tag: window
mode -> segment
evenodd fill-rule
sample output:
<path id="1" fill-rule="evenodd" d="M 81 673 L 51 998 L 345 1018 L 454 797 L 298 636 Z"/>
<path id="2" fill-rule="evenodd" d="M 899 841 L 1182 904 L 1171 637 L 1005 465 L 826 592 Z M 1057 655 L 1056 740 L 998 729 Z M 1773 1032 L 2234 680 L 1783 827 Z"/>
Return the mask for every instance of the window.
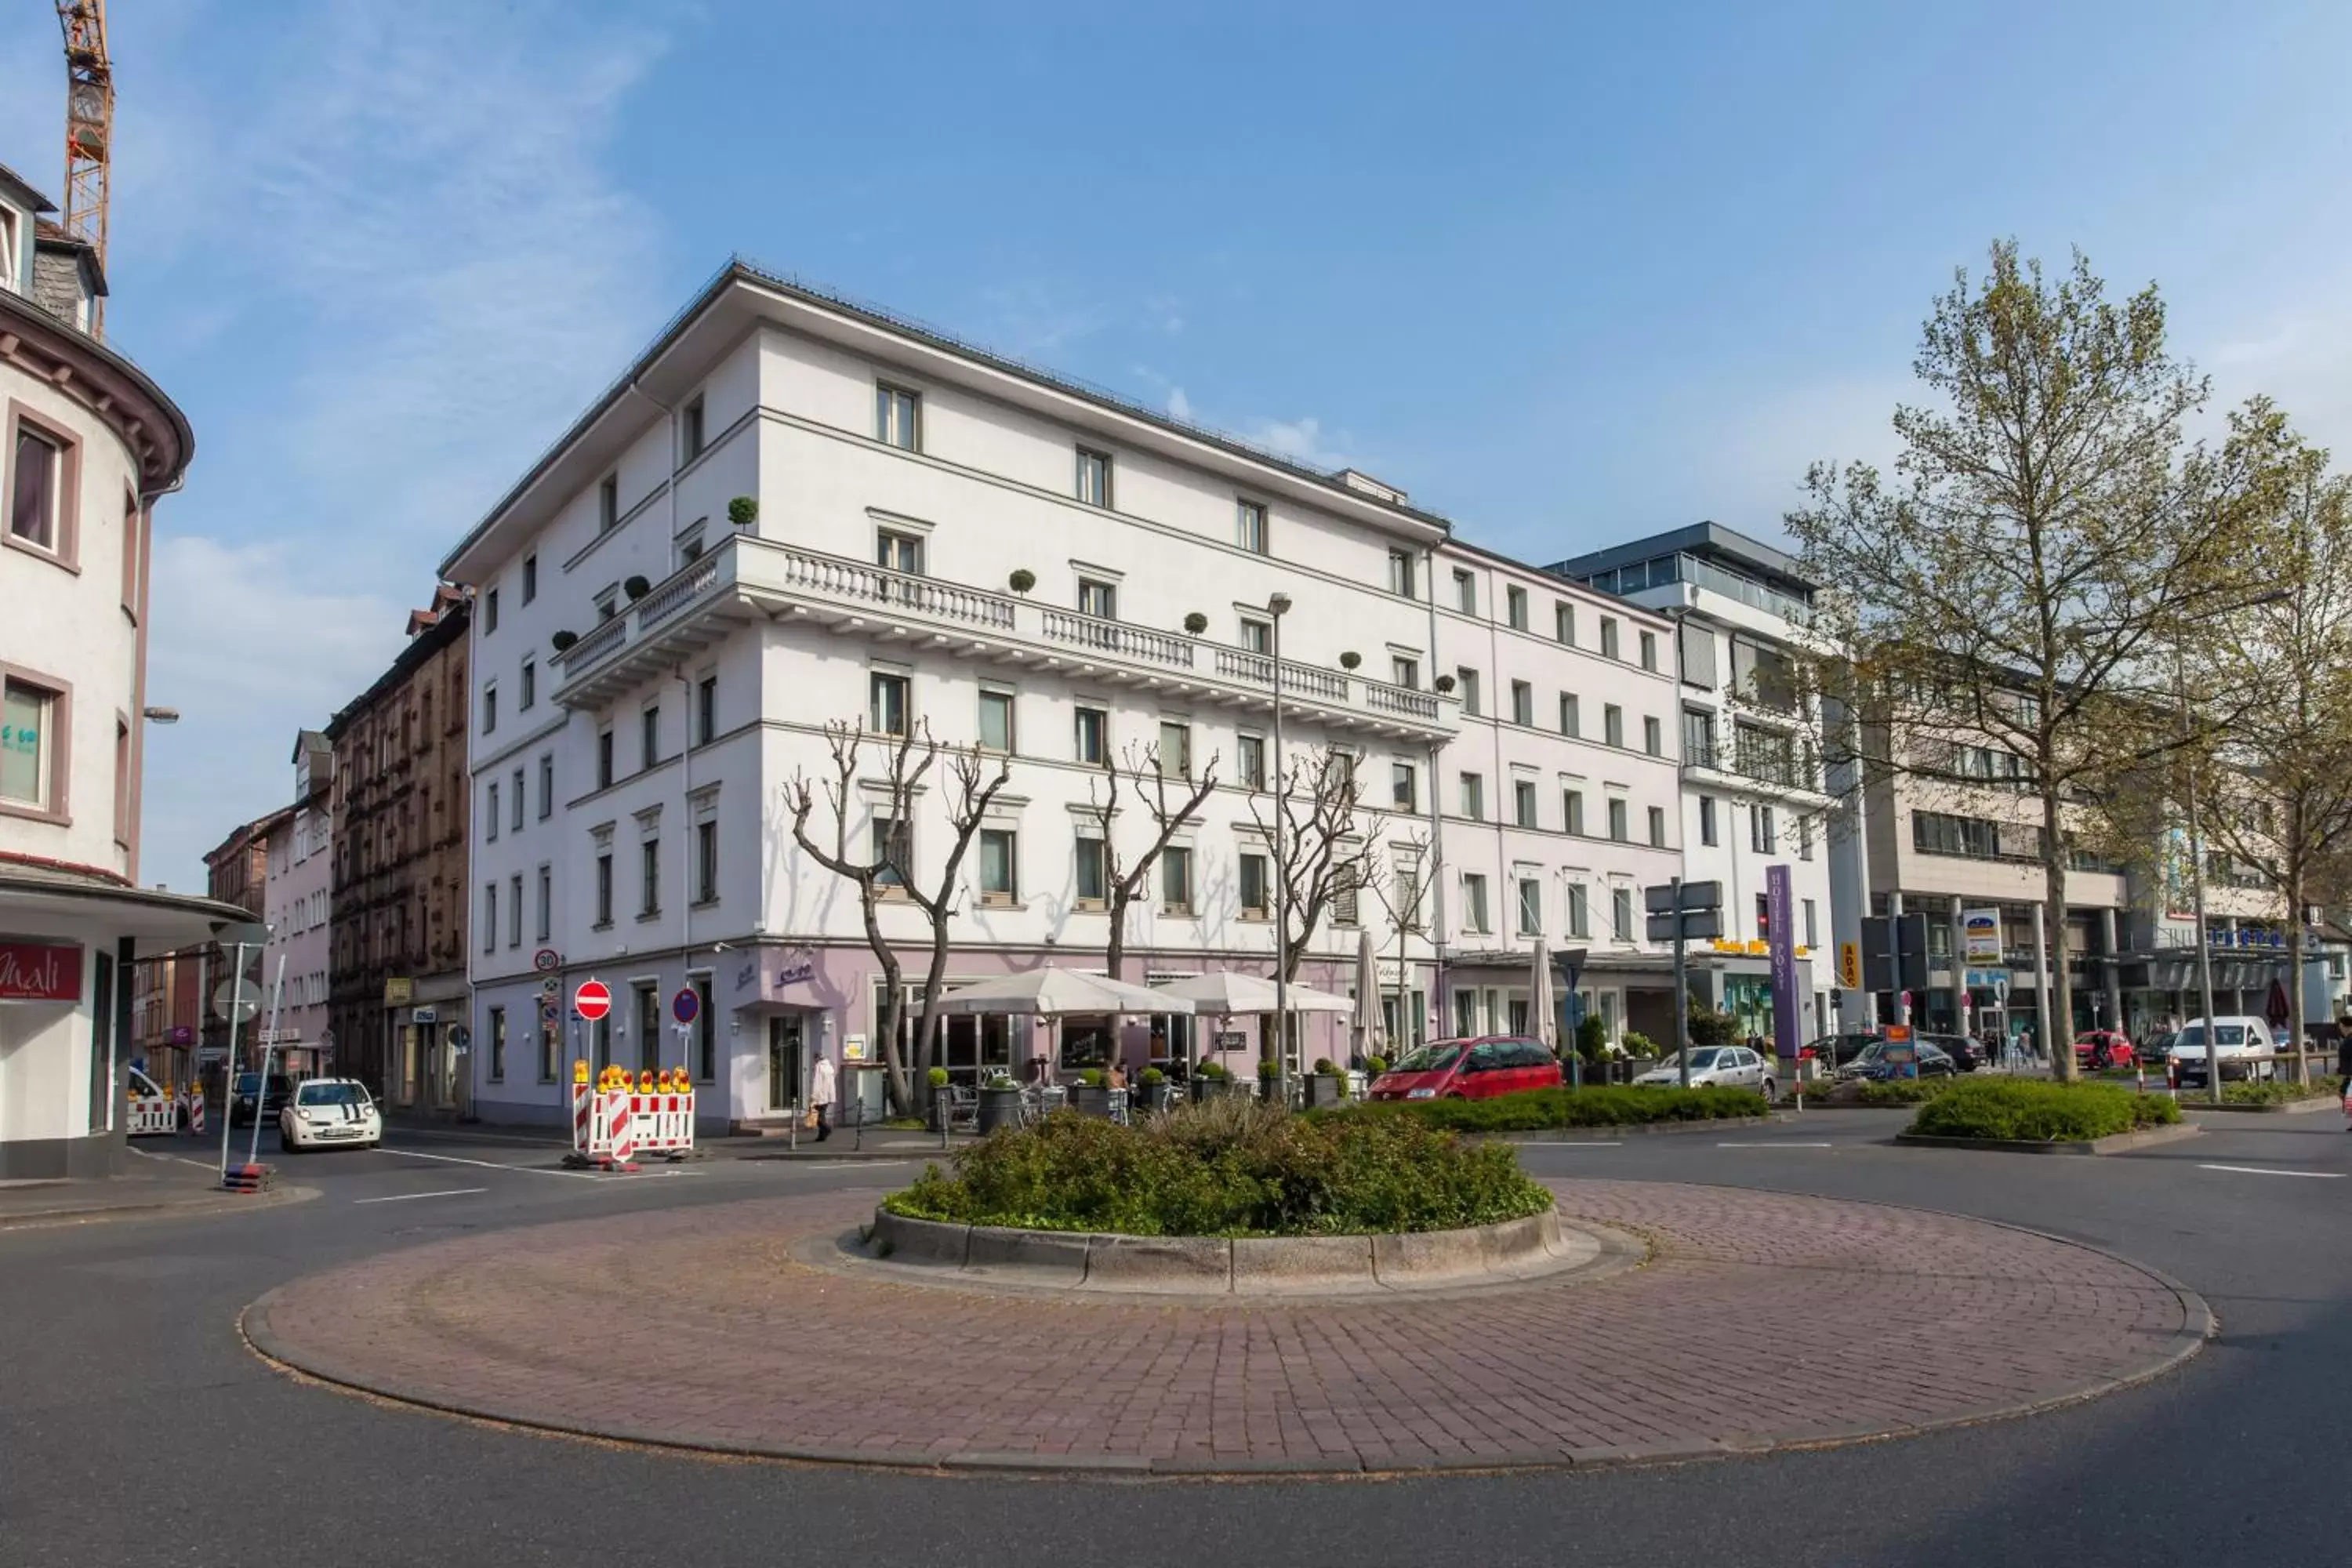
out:
<path id="1" fill-rule="evenodd" d="M 1098 908 L 1107 902 L 1107 868 L 1104 842 L 1098 838 L 1081 837 L 1076 840 L 1075 870 L 1074 881 L 1076 900 L 1081 906 Z"/>
<path id="2" fill-rule="evenodd" d="M 1188 915 L 1192 912 L 1192 852 L 1189 847 L 1171 846 L 1162 851 L 1160 858 L 1161 902 L 1162 913 Z"/>
<path id="3" fill-rule="evenodd" d="M 536 555 L 526 556 L 521 564 L 521 602 L 527 605 L 534 602 L 537 595 L 537 579 L 538 572 Z"/>
<path id="4" fill-rule="evenodd" d="M 1523 631 L 1528 628 L 1528 598 L 1525 588 L 1517 585 L 1507 588 L 1507 621 L 1511 627 Z"/>
<path id="5" fill-rule="evenodd" d="M 1572 738 L 1580 738 L 1580 714 L 1579 699 L 1576 694 L 1564 692 L 1559 695 L 1559 725 L 1561 734 Z"/>
<path id="6" fill-rule="evenodd" d="M 1237 783 L 1254 791 L 1265 788 L 1265 742 L 1260 736 L 1244 733 L 1237 737 Z"/>
<path id="7" fill-rule="evenodd" d="M 1239 899 L 1242 916 L 1246 919 L 1265 919 L 1270 907 L 1268 861 L 1265 855 L 1244 853 L 1239 858 Z"/>
<path id="8" fill-rule="evenodd" d="M 1714 847 L 1719 844 L 1716 797 L 1702 795 L 1697 799 L 1699 835 L 1702 846 Z"/>
<path id="9" fill-rule="evenodd" d="M 1418 809 L 1416 768 L 1411 763 L 1392 763 L 1392 783 L 1391 791 L 1392 804 L 1398 810 L 1408 813 L 1416 813 Z"/>
<path id="10" fill-rule="evenodd" d="M 1617 942 L 1633 942 L 1633 891 L 1626 888 L 1618 888 L 1612 890 L 1612 935 Z"/>
<path id="11" fill-rule="evenodd" d="M 510 949 L 519 948 L 522 938 L 523 918 L 523 877 L 518 873 L 510 877 L 509 887 L 509 908 L 508 912 L 509 929 L 508 944 Z"/>
<path id="12" fill-rule="evenodd" d="M 1570 789 L 1563 792 L 1564 814 L 1567 830 L 1570 835 L 1580 836 L 1585 835 L 1584 809 L 1584 797 L 1581 791 Z"/>
<path id="13" fill-rule="evenodd" d="M 1456 683 L 1462 711 L 1466 716 L 1477 717 L 1480 712 L 1478 671 L 1465 668 L 1458 668 L 1456 673 Z"/>
<path id="14" fill-rule="evenodd" d="M 718 900 L 718 826 L 715 819 L 705 819 L 696 824 L 697 903 L 709 903 Z"/>
<path id="15" fill-rule="evenodd" d="M 1016 836 L 1012 830 L 983 828 L 979 834 L 980 879 L 982 903 L 993 906 L 1010 906 L 1017 901 L 1016 858 Z"/>
<path id="16" fill-rule="evenodd" d="M 609 531 L 617 525 L 620 514 L 617 475 L 608 475 L 600 482 L 598 491 L 598 522 L 600 533 Z"/>
<path id="17" fill-rule="evenodd" d="M 1562 644 L 1571 646 L 1576 642 L 1575 611 L 1573 605 L 1564 601 L 1555 601 L 1555 640 Z"/>
<path id="18" fill-rule="evenodd" d="M 1604 658 L 1614 659 L 1620 657 L 1619 647 L 1619 622 L 1612 617 L 1603 617 L 1601 622 L 1601 652 Z"/>
<path id="19" fill-rule="evenodd" d="M 1657 668 L 1657 639 L 1654 633 L 1645 630 L 1639 633 L 1639 664 L 1645 670 L 1655 671 Z"/>
<path id="20" fill-rule="evenodd" d="M 1360 924 L 1358 870 L 1353 865 L 1335 868 L 1332 879 L 1332 922 L 1336 927 L 1353 928 Z"/>
<path id="21" fill-rule="evenodd" d="M 552 889 L 551 867 L 542 864 L 537 871 L 534 930 L 536 940 L 543 943 L 551 939 L 551 928 Z"/>
<path id="22" fill-rule="evenodd" d="M 649 837 L 640 841 L 641 885 L 640 919 L 652 918 L 659 913 L 660 840 L 656 837 Z"/>
<path id="23" fill-rule="evenodd" d="M 1580 883 L 1570 883 L 1568 889 L 1568 908 L 1569 933 L 1571 937 L 1580 939 L 1588 938 L 1590 934 L 1589 899 L 1587 887 Z"/>
<path id="24" fill-rule="evenodd" d="M 924 541 L 918 535 L 885 530 L 877 533 L 877 560 L 878 564 L 887 570 L 909 575 L 922 575 L 924 572 Z"/>
<path id="25" fill-rule="evenodd" d="M 488 1037 L 488 1078 L 492 1081 L 503 1081 L 505 1075 L 506 1026 L 506 1009 L 502 1006 L 492 1006 L 488 1009 L 486 1032 Z"/>
<path id="26" fill-rule="evenodd" d="M 691 462 L 701 455 L 705 447 L 705 404 L 698 395 L 685 405 L 682 412 L 683 445 L 683 462 Z"/>
<path id="27" fill-rule="evenodd" d="M 1604 742 L 1610 746 L 1622 748 L 1624 744 L 1623 715 L 1622 708 L 1614 704 L 1604 704 Z"/>
<path id="28" fill-rule="evenodd" d="M 1802 942 L 1809 950 L 1818 946 L 1816 901 L 1810 898 L 1801 900 Z"/>
<path id="29" fill-rule="evenodd" d="M 484 885 L 483 891 L 483 952 L 495 953 L 497 947 L 499 895 L 498 885 L 494 882 Z"/>
<path id="30" fill-rule="evenodd" d="M 1625 842 L 1629 839 L 1628 824 L 1628 803 L 1622 797 L 1611 797 L 1607 803 L 1608 836 L 1612 841 Z"/>
<path id="31" fill-rule="evenodd" d="M 495 586 L 488 590 L 483 597 L 484 612 L 484 633 L 486 637 L 495 633 L 498 629 L 499 592 Z"/>
<path id="32" fill-rule="evenodd" d="M 1524 878 L 1517 880 L 1517 935 L 1530 937 L 1541 934 L 1541 884 L 1537 879 Z"/>
<path id="33" fill-rule="evenodd" d="M 496 730 L 498 711 L 496 686 L 492 683 L 484 686 L 482 700 L 483 713 L 482 732 L 487 735 Z"/>
<path id="34" fill-rule="evenodd" d="M 486 829 L 484 837 L 486 841 L 494 841 L 499 837 L 502 817 L 500 807 L 500 784 L 493 780 L 487 786 L 486 794 L 487 806 L 485 814 Z"/>
<path id="35" fill-rule="evenodd" d="M 1418 660 L 1410 658 L 1396 656 L 1391 658 L 1391 683 L 1405 689 L 1418 689 Z"/>
<path id="36" fill-rule="evenodd" d="M 1483 778 L 1479 774 L 1466 772 L 1460 774 L 1460 808 L 1462 816 L 1472 820 L 1483 820 Z"/>
<path id="37" fill-rule="evenodd" d="M 697 689 L 697 724 L 699 742 L 708 745 L 717 735 L 716 699 L 718 683 L 715 676 L 706 676 L 698 681 Z"/>
<path id="38" fill-rule="evenodd" d="M 985 750 L 1009 754 L 1015 749 L 1013 697 L 1010 692 L 982 690 L 979 700 L 979 745 Z"/>
<path id="39" fill-rule="evenodd" d="M 1465 934 L 1484 934 L 1489 931 L 1486 879 L 1483 874 L 1465 873 L 1462 879 L 1463 904 L 1463 928 Z"/>
<path id="40" fill-rule="evenodd" d="M 1758 940 L 1769 940 L 1770 936 L 1769 922 L 1769 902 L 1767 894 L 1759 893 L 1754 897 L 1755 911 L 1755 935 Z"/>
<path id="41" fill-rule="evenodd" d="M 877 671 L 870 676 L 870 725 L 878 735 L 902 736 L 908 733 L 909 685 L 908 677 Z"/>
<path id="42" fill-rule="evenodd" d="M 612 585 L 603 590 L 595 596 L 594 603 L 599 625 L 614 618 L 618 613 L 617 604 L 618 585 Z"/>
<path id="43" fill-rule="evenodd" d="M 1247 652 L 1269 657 L 1272 652 L 1273 627 L 1271 622 L 1244 616 L 1239 622 L 1239 646 Z"/>
<path id="44" fill-rule="evenodd" d="M 126 493 L 122 531 L 122 561 L 121 579 L 121 607 L 135 623 L 141 613 L 141 602 L 146 554 L 150 542 L 148 527 L 136 495 Z"/>
<path id="45" fill-rule="evenodd" d="M 542 755 L 540 760 L 538 816 L 541 820 L 546 820 L 551 816 L 554 788 L 554 776 L 553 759 L 551 753 Z"/>
<path id="46" fill-rule="evenodd" d="M 1664 847 L 1666 843 L 1666 830 L 1665 813 L 1663 807 L 1654 806 L 1647 807 L 1648 833 L 1648 842 L 1652 847 Z"/>
<path id="47" fill-rule="evenodd" d="M 1163 778 L 1191 779 L 1192 761 L 1189 725 L 1181 722 L 1164 721 L 1160 724 L 1158 752 L 1159 772 Z"/>
<path id="48" fill-rule="evenodd" d="M 876 401 L 877 420 L 876 437 L 882 442 L 909 451 L 919 450 L 919 395 L 913 392 L 877 383 Z"/>
<path id="49" fill-rule="evenodd" d="M 11 540 L 68 560 L 72 557 L 70 496 L 72 447 L 61 437 L 36 426 L 21 417 L 16 421 L 11 472 L 8 528 Z"/>
<path id="50" fill-rule="evenodd" d="M 1117 588 L 1112 583 L 1081 577 L 1078 583 L 1077 607 L 1080 614 L 1104 620 L 1115 620 L 1117 616 Z"/>
<path id="51" fill-rule="evenodd" d="M 1797 844 L 1798 858 L 1801 861 L 1810 862 L 1813 858 L 1813 837 L 1811 822 L 1800 816 L 1794 823 Z"/>
<path id="52" fill-rule="evenodd" d="M 1651 756 L 1662 755 L 1662 727 L 1660 720 L 1654 716 L 1644 716 L 1643 720 L 1643 751 Z"/>
<path id="53" fill-rule="evenodd" d="M 1076 451 L 1076 496 L 1081 502 L 1108 510 L 1112 503 L 1112 458 L 1108 454 L 1080 447 Z"/>
<path id="54" fill-rule="evenodd" d="M 650 769 L 659 762 L 659 719 L 660 710 L 658 704 L 646 706 L 641 711 L 641 769 Z"/>
<path id="55" fill-rule="evenodd" d="M 881 887 L 904 890 L 905 870 L 911 858 L 910 835 L 906 824 L 877 812 L 873 817 L 871 826 L 871 854 L 877 865 L 876 880 Z"/>
<path id="56" fill-rule="evenodd" d="M 1409 598 L 1417 598 L 1415 557 L 1410 551 L 1392 549 L 1388 552 L 1388 590 L 1393 594 Z"/>
<path id="57" fill-rule="evenodd" d="M 510 782 L 510 798 L 511 816 L 509 826 L 512 831 L 520 832 L 524 826 L 526 799 L 524 769 L 518 767 L 512 771 Z"/>
<path id="58" fill-rule="evenodd" d="M 1532 779 L 1522 779 L 1514 781 L 1514 821 L 1517 826 L 1525 828 L 1535 828 L 1538 825 L 1537 785 Z"/>
<path id="59" fill-rule="evenodd" d="M 118 718 L 115 731 L 114 766 L 113 836 L 117 844 L 129 847 L 134 818 L 132 803 L 133 786 L 131 727 L 126 721 Z"/>
<path id="60" fill-rule="evenodd" d="M 1106 761 L 1108 742 L 1108 715 L 1105 710 L 1081 706 L 1075 710 L 1074 741 L 1076 759 L 1083 763 L 1099 765 Z"/>
<path id="61" fill-rule="evenodd" d="M 1239 548 L 1254 553 L 1266 554 L 1269 549 L 1266 509 L 1263 504 L 1240 499 L 1236 504 L 1236 541 Z"/>
<path id="62" fill-rule="evenodd" d="M 526 658 L 520 666 L 520 683 L 519 710 L 529 710 L 535 705 L 536 670 L 535 659 Z"/>
<path id="63" fill-rule="evenodd" d="M 1458 610 L 1466 615 L 1475 615 L 1477 610 L 1475 579 L 1471 572 L 1457 569 L 1452 574 Z"/>
<path id="64" fill-rule="evenodd" d="M 1759 804 L 1749 806 L 1751 851 L 1769 855 L 1777 852 L 1777 837 L 1774 810 L 1771 806 Z"/>
<path id="65" fill-rule="evenodd" d="M 1531 727 L 1533 722 L 1533 708 L 1532 687 L 1528 681 L 1514 680 L 1511 684 L 1511 720 L 1516 724 Z"/>

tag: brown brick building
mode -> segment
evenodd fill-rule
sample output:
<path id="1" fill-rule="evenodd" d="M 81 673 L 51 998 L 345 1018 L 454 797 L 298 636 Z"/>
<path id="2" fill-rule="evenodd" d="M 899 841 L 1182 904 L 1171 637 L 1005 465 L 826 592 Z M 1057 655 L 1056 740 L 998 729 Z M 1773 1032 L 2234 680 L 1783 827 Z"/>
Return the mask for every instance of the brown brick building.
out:
<path id="1" fill-rule="evenodd" d="M 334 756 L 330 1011 L 339 1070 L 359 1078 L 393 1106 L 452 1114 L 467 1112 L 466 1079 L 449 1035 L 467 1012 L 467 658 L 469 603 L 459 591 L 444 586 L 431 606 L 410 616 L 408 646 L 370 689 L 334 716 L 325 731 Z"/>

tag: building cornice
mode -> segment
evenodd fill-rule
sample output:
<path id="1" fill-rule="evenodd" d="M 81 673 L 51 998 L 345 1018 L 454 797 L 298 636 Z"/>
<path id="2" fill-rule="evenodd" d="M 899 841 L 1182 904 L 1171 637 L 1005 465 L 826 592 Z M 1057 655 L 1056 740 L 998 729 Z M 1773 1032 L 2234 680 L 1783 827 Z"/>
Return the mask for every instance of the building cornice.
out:
<path id="1" fill-rule="evenodd" d="M 111 429 L 135 458 L 142 500 L 169 490 L 178 483 L 194 456 L 194 437 L 186 417 L 156 384 L 127 358 L 54 316 L 26 297 L 0 289 L 0 361 L 74 399 Z"/>

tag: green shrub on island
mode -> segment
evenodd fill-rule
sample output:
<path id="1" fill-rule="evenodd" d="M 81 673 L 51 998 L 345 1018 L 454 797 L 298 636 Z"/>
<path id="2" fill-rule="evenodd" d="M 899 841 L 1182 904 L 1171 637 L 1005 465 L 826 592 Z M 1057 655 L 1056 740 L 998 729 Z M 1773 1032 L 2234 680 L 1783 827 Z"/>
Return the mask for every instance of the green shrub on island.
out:
<path id="1" fill-rule="evenodd" d="M 1908 1129 L 1911 1133 L 1937 1137 L 2019 1142 L 2082 1142 L 2179 1121 L 2179 1108 L 2168 1096 L 2137 1093 L 2116 1085 L 2093 1082 L 2066 1083 L 2019 1079 L 1975 1079 L 1961 1081 L 1923 1104 Z"/>
<path id="2" fill-rule="evenodd" d="M 1318 1118 L 1411 1119 L 1435 1129 L 1471 1132 L 1533 1131 L 1764 1117 L 1770 1107 L 1756 1089 L 1713 1086 L 1685 1090 L 1677 1087 L 1616 1085 L 1535 1089 L 1491 1098 L 1361 1102 L 1344 1108 L 1310 1113 Z"/>
<path id="3" fill-rule="evenodd" d="M 2341 1097 L 2344 1079 L 2331 1075 L 2319 1078 L 2306 1085 L 2282 1079 L 2260 1081 L 2224 1081 L 2222 1097 L 2224 1104 L 2263 1105 L 2293 1103 L 2310 1099 Z"/>
<path id="4" fill-rule="evenodd" d="M 955 1157 L 951 1173 L 933 1164 L 909 1187 L 884 1200 L 890 1212 L 912 1218 L 1023 1228 L 1160 1236 L 1343 1235 L 1420 1232 L 1496 1224 L 1538 1213 L 1551 1205 L 1550 1194 L 1521 1172 L 1508 1146 L 1465 1142 L 1412 1117 L 1297 1117 L 1258 1101 L 1220 1098 L 1129 1126 L 1059 1111 L 1031 1127 L 997 1131 Z"/>

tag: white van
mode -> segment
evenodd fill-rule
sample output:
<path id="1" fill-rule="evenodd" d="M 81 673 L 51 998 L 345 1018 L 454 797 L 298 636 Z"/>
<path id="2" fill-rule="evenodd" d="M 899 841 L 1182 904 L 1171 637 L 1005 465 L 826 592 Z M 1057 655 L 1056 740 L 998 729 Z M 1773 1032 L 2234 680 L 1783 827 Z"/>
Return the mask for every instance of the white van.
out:
<path id="1" fill-rule="evenodd" d="M 2224 1080 L 2268 1079 L 2275 1075 L 2275 1041 L 2265 1019 L 2243 1016 L 2222 1016 L 2212 1020 L 2212 1056 Z M 2177 1034 L 2170 1047 L 2168 1058 L 2175 1070 L 2176 1082 L 2184 1087 L 2205 1085 L 2207 1067 L 2206 1020 L 2190 1021 Z"/>

